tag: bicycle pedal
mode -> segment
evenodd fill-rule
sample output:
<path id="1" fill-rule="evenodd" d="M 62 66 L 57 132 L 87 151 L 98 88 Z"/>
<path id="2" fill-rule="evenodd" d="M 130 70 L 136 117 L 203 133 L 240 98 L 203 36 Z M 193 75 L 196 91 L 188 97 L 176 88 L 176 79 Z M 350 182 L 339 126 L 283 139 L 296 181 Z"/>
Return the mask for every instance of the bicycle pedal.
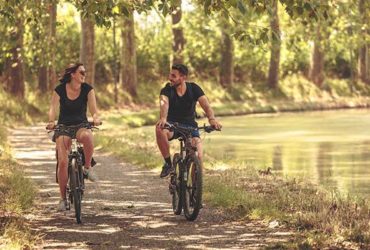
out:
<path id="1" fill-rule="evenodd" d="M 170 184 L 169 185 L 169 191 L 171 195 L 173 195 L 175 191 L 175 187 L 176 188 L 174 185 Z"/>

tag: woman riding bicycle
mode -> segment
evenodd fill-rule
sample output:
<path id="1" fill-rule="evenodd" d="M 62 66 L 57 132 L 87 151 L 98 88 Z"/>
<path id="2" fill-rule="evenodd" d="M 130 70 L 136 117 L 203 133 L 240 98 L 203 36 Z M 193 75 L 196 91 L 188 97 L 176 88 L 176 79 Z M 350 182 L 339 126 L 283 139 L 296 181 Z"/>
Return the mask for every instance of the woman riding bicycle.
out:
<path id="1" fill-rule="evenodd" d="M 95 92 L 92 86 L 84 82 L 86 73 L 85 69 L 82 63 L 75 63 L 66 68 L 63 76 L 60 80 L 60 83 L 55 89 L 52 96 L 49 112 L 49 120 L 47 128 L 52 130 L 55 126 L 55 120 L 58 107 L 59 105 L 59 116 L 58 121 L 59 129 L 55 131 L 54 138 L 56 142 L 58 169 L 57 175 L 60 191 L 61 199 L 59 203 L 59 210 L 66 210 L 66 189 L 68 178 L 68 152 L 71 146 L 72 138 L 76 138 L 78 142 L 82 143 L 84 152 L 85 160 L 84 173 L 92 182 L 97 179 L 91 168 L 91 161 L 94 149 L 93 142 L 93 138 L 91 130 L 87 128 L 88 121 L 86 116 L 87 106 L 89 106 L 89 110 L 92 116 L 94 124 L 100 124 L 100 120 L 98 114 L 96 102 Z"/>

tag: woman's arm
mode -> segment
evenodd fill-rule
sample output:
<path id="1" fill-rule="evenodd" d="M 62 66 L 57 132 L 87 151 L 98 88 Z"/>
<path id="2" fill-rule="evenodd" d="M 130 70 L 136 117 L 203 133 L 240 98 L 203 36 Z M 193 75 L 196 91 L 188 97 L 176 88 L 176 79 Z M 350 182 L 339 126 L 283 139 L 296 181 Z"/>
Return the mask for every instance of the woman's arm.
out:
<path id="1" fill-rule="evenodd" d="M 54 128 L 55 124 L 55 122 L 57 110 L 59 106 L 60 97 L 59 96 L 54 90 L 53 92 L 48 115 L 49 119 L 48 123 L 47 128 L 51 129 Z"/>
<path id="2" fill-rule="evenodd" d="M 93 121 L 95 125 L 99 125 L 100 123 L 100 121 L 97 108 L 95 93 L 94 89 L 92 89 L 88 94 L 88 104 L 90 113 L 93 118 Z"/>

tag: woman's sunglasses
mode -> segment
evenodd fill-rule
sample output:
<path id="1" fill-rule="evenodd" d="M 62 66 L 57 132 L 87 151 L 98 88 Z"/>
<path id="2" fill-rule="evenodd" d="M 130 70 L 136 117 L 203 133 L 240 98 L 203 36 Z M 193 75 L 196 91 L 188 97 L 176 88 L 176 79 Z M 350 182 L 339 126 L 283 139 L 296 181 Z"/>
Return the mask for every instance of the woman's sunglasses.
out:
<path id="1" fill-rule="evenodd" d="M 79 71 L 79 73 L 83 76 L 87 75 L 86 74 L 86 71 Z"/>

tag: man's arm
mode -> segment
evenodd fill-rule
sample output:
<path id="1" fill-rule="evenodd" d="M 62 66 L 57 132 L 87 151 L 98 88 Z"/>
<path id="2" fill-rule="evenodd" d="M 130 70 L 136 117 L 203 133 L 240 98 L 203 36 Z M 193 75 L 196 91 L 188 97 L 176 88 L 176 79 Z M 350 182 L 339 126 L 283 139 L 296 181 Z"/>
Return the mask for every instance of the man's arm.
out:
<path id="1" fill-rule="evenodd" d="M 200 105 L 204 111 L 208 119 L 210 125 L 211 125 L 216 129 L 221 129 L 222 127 L 222 126 L 215 118 L 214 113 L 210 105 L 206 96 L 204 95 L 200 97 L 199 97 L 198 101 Z"/>
<path id="2" fill-rule="evenodd" d="M 160 95 L 160 101 L 159 99 L 160 109 L 160 118 L 156 125 L 161 127 L 165 127 L 164 126 L 167 121 L 168 111 L 169 106 L 169 102 L 168 97 L 164 95 Z"/>

